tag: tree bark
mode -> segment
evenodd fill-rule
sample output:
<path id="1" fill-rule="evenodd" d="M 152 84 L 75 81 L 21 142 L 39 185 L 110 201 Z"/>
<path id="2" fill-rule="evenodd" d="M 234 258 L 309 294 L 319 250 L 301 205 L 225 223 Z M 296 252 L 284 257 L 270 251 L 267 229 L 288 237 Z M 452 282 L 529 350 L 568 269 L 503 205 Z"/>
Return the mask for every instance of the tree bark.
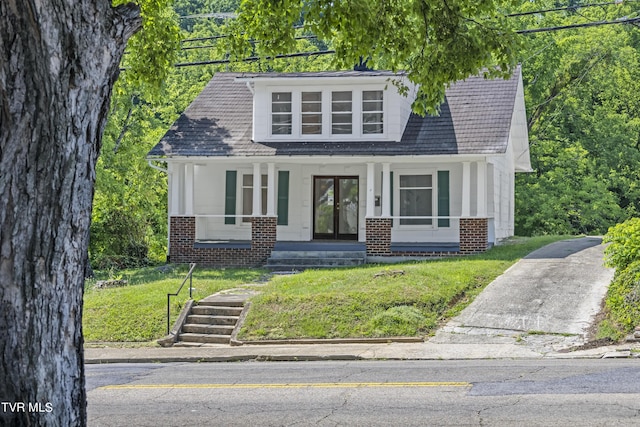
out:
<path id="1" fill-rule="evenodd" d="M 82 323 L 82 305 L 85 259 L 95 176 L 95 164 L 99 152 L 113 84 L 118 75 L 119 65 L 127 40 L 141 25 L 139 7 L 130 4 L 113 8 L 110 0 L 0 0 L 0 330 L 0 425 L 28 425 L 73 426 L 86 424 L 86 398 L 84 382 Z"/>

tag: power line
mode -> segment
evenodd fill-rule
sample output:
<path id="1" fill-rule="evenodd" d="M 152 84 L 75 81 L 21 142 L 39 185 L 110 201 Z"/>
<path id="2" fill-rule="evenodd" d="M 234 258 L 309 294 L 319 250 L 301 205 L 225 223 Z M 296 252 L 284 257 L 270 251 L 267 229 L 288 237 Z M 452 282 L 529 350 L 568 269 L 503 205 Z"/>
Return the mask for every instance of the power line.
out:
<path id="1" fill-rule="evenodd" d="M 574 11 L 581 8 L 596 7 L 601 6 L 616 5 L 620 5 L 624 3 L 624 0 L 620 0 L 616 1 L 603 3 L 596 3 L 580 5 L 575 5 L 563 7 L 559 7 L 548 9 L 516 13 L 508 14 L 504 16 L 508 17 L 512 17 L 525 16 L 543 13 L 561 11 L 572 10 Z M 626 0 L 629 1 L 635 1 L 633 0 Z"/>
<path id="2" fill-rule="evenodd" d="M 635 18 L 622 18 L 617 20 L 611 21 L 601 21 L 578 24 L 576 24 L 561 26 L 549 27 L 533 29 L 518 30 L 516 33 L 521 34 L 529 34 L 543 32 L 559 31 L 560 30 L 598 26 L 606 25 L 621 24 L 633 24 L 640 21 L 640 16 Z"/>
<path id="3" fill-rule="evenodd" d="M 190 66 L 208 65 L 227 64 L 237 62 L 253 62 L 263 60 L 269 60 L 287 58 L 307 57 L 334 54 L 335 50 L 322 50 L 324 51 L 304 52 L 300 52 L 288 54 L 282 54 L 271 57 L 264 57 L 254 56 L 236 60 L 226 59 L 183 63 L 173 64 L 178 68 Z"/>

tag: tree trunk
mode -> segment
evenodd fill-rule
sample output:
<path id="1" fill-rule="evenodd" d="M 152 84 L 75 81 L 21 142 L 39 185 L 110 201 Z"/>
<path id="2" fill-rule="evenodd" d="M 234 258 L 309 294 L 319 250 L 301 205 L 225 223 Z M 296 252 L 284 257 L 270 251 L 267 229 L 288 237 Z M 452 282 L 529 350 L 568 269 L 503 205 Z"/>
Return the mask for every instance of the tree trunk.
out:
<path id="1" fill-rule="evenodd" d="M 86 397 L 84 386 L 82 315 L 85 258 L 95 176 L 95 164 L 99 151 L 113 84 L 118 75 L 119 65 L 127 40 L 141 25 L 139 8 L 133 4 L 112 8 L 110 0 L 0 0 L 0 332 L 0 425 L 30 425 L 73 426 L 86 424 Z"/>

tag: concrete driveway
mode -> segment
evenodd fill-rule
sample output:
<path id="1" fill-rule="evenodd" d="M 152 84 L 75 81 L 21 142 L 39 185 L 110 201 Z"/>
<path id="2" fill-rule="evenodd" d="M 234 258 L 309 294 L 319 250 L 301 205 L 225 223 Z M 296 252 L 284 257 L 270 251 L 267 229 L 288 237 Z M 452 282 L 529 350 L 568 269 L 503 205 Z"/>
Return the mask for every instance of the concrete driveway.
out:
<path id="1" fill-rule="evenodd" d="M 585 237 L 556 242 L 535 251 L 519 261 L 494 281 L 458 316 L 454 318 L 429 341 L 436 343 L 504 343 L 514 341 L 555 348 L 582 344 L 597 313 L 613 276 L 613 269 L 603 267 L 603 248 L 601 237 Z"/>

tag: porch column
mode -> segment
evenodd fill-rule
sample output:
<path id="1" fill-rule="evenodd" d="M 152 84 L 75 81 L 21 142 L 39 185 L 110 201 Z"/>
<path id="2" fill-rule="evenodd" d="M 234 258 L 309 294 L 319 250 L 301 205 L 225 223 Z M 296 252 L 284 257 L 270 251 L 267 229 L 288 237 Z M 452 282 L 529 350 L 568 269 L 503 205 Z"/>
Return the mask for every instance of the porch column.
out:
<path id="1" fill-rule="evenodd" d="M 187 163 L 185 166 L 185 215 L 193 215 L 194 189 L 194 163 Z"/>
<path id="2" fill-rule="evenodd" d="M 262 215 L 262 200 L 261 193 L 262 195 L 261 184 L 261 163 L 253 163 L 253 203 L 252 216 L 256 217 Z"/>
<path id="3" fill-rule="evenodd" d="M 471 185 L 470 162 L 466 161 L 467 162 L 463 162 L 462 179 L 462 189 L 461 212 L 461 217 L 466 218 L 470 217 L 470 187 Z"/>
<path id="4" fill-rule="evenodd" d="M 181 173 L 183 165 L 178 163 L 168 162 L 168 185 L 170 190 L 169 195 L 170 193 L 170 205 L 169 207 L 170 215 L 180 215 L 180 183 Z"/>
<path id="5" fill-rule="evenodd" d="M 374 163 L 367 163 L 367 182 L 366 205 L 366 218 L 370 218 L 374 216 L 375 200 L 375 183 L 374 170 L 375 166 Z"/>
<path id="6" fill-rule="evenodd" d="M 275 207 L 276 204 L 275 201 L 276 194 L 275 189 L 275 163 L 268 163 L 267 189 L 267 216 L 276 216 Z"/>
<path id="7" fill-rule="evenodd" d="M 381 204 L 382 209 L 381 212 L 381 216 L 386 218 L 391 216 L 391 202 L 390 198 L 391 193 L 390 184 L 391 186 L 390 175 L 390 163 L 383 163 L 382 181 Z"/>
<path id="8" fill-rule="evenodd" d="M 477 217 L 482 218 L 488 217 L 487 216 L 487 164 L 485 161 L 477 162 L 477 189 L 478 193 L 477 198 Z"/>

